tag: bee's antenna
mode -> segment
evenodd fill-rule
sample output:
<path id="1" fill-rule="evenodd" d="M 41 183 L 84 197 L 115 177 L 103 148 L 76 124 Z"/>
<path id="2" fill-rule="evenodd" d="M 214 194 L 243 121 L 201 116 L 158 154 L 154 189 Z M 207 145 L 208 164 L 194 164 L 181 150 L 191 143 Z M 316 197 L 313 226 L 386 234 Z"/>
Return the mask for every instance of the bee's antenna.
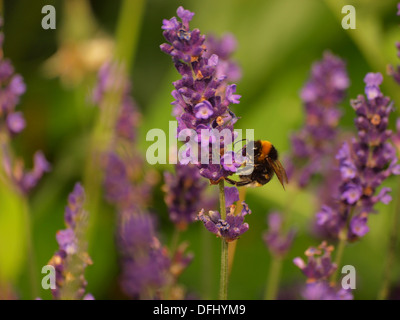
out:
<path id="1" fill-rule="evenodd" d="M 239 140 L 235 142 L 234 141 L 234 146 L 238 143 L 243 141 L 247 141 L 247 139 L 242 139 L 240 140 Z"/>
<path id="2" fill-rule="evenodd" d="M 235 142 L 234 142 L 233 146 L 234 144 L 234 148 L 232 149 L 235 149 L 235 146 L 237 143 L 245 141 L 248 142 L 248 140 L 246 139 L 242 139 L 240 140 L 239 140 Z"/>

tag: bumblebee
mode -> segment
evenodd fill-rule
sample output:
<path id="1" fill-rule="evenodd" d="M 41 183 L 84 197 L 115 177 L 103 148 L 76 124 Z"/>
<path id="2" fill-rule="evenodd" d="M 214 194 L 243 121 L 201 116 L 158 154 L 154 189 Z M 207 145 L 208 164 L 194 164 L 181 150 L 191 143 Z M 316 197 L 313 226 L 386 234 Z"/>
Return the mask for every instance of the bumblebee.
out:
<path id="1" fill-rule="evenodd" d="M 247 185 L 256 187 L 266 185 L 273 177 L 275 173 L 285 190 L 285 184 L 289 183 L 286 172 L 282 165 L 278 159 L 278 152 L 271 142 L 263 140 L 259 140 L 255 141 L 251 141 L 242 148 L 242 155 L 248 157 L 245 164 L 247 168 L 251 168 L 252 172 L 246 174 L 246 169 L 238 170 L 240 181 L 235 181 L 229 178 L 224 178 L 227 182 L 238 187 Z M 254 152 L 249 152 L 250 149 Z"/>

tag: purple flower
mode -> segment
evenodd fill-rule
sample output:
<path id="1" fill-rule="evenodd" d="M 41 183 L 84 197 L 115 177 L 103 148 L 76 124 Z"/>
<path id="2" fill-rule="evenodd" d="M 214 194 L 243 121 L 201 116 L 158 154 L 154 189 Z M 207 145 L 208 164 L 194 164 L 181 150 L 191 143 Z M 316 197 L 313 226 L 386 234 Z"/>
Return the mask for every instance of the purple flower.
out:
<path id="1" fill-rule="evenodd" d="M 21 75 L 15 73 L 14 69 L 10 60 L 4 58 L 3 55 L 0 55 L 0 131 L 10 136 L 5 138 L 0 146 L 3 158 L 2 161 L 3 168 L 8 178 L 13 184 L 19 188 L 21 192 L 27 194 L 31 189 L 35 187 L 45 172 L 50 171 L 50 166 L 40 151 L 36 152 L 34 159 L 34 168 L 27 172 L 24 167 L 24 162 L 20 159 L 14 159 L 12 156 L 11 145 L 7 142 L 16 135 L 23 131 L 26 126 L 26 122 L 22 113 L 17 111 L 16 108 L 19 103 L 21 96 L 26 92 L 26 86 Z M 0 31 L 0 52 L 3 52 L 2 47 L 4 38 L 4 34 Z"/>
<path id="2" fill-rule="evenodd" d="M 216 77 L 219 78 L 226 75 L 226 82 L 235 82 L 241 80 L 241 70 L 239 66 L 231 58 L 237 47 L 237 42 L 235 38 L 232 34 L 225 34 L 219 39 L 213 35 L 207 35 L 205 43 L 207 50 L 204 54 L 205 58 L 209 58 L 213 55 L 218 56 L 219 62 L 217 66 Z"/>
<path id="3" fill-rule="evenodd" d="M 367 233 L 369 232 L 369 228 L 367 224 L 368 220 L 368 214 L 364 212 L 352 218 L 350 222 L 350 227 L 351 233 L 357 236 L 358 237 L 362 237 Z"/>
<path id="4" fill-rule="evenodd" d="M 194 109 L 196 118 L 201 119 L 207 119 L 214 114 L 213 108 L 210 102 L 209 101 L 205 101 L 197 104 Z"/>
<path id="5" fill-rule="evenodd" d="M 322 60 L 313 65 L 310 78 L 303 88 L 300 95 L 303 101 L 306 121 L 302 129 L 291 136 L 292 148 L 292 153 L 287 159 L 287 165 L 289 177 L 293 175 L 300 187 L 305 187 L 315 175 L 321 175 L 324 177 L 331 174 L 330 171 L 334 167 L 332 157 L 338 145 L 337 137 L 338 135 L 338 123 L 342 114 L 339 107 L 345 96 L 346 91 L 349 86 L 349 81 L 344 62 L 339 58 L 326 51 Z M 330 191 L 324 192 L 321 187 L 321 193 L 330 193 Z"/>
<path id="6" fill-rule="evenodd" d="M 229 102 L 236 104 L 240 103 L 239 98 L 240 100 L 241 96 L 233 93 L 237 92 L 236 91 L 236 85 L 234 84 L 230 85 L 229 85 L 226 90 L 226 97 Z"/>
<path id="7" fill-rule="evenodd" d="M 22 113 L 20 112 L 16 112 L 8 115 L 7 120 L 7 126 L 11 134 L 17 134 L 24 130 L 26 123 Z"/>
<path id="8" fill-rule="evenodd" d="M 59 245 L 60 249 L 64 251 L 68 254 L 72 254 L 76 253 L 77 249 L 76 239 L 75 234 L 73 230 L 68 228 L 68 229 L 58 231 L 56 235 L 56 238 Z"/>
<path id="9" fill-rule="evenodd" d="M 135 142 L 136 136 L 136 131 L 139 125 L 140 118 L 141 116 L 137 109 L 136 105 L 129 95 L 127 92 L 123 99 L 120 114 L 117 120 L 115 128 L 116 138 L 124 139 L 129 142 Z"/>
<path id="10" fill-rule="evenodd" d="M 231 151 L 232 152 L 227 152 L 222 156 L 221 161 L 223 168 L 226 172 L 237 172 L 238 168 L 242 165 L 243 161 L 242 157 L 240 157 L 235 153 Z"/>
<path id="11" fill-rule="evenodd" d="M 225 194 L 225 204 L 227 208 L 228 208 L 234 204 L 235 202 L 239 201 L 239 192 L 237 188 L 235 187 L 226 187 L 224 188 Z"/>
<path id="12" fill-rule="evenodd" d="M 177 14 L 180 19 L 181 17 L 184 26 L 188 28 L 188 25 L 189 23 L 192 19 L 194 15 L 195 14 L 189 11 L 190 10 L 185 10 L 181 5 L 177 10 Z"/>
<path id="13" fill-rule="evenodd" d="M 236 215 L 234 214 L 235 208 L 233 205 L 228 212 L 225 220 L 222 220 L 219 211 L 209 211 L 208 215 L 204 213 L 204 209 L 199 212 L 197 219 L 203 222 L 207 230 L 213 233 L 219 237 L 225 239 L 226 242 L 230 242 L 236 240 L 245 232 L 249 229 L 249 225 L 246 223 L 244 223 L 244 218 L 247 214 L 251 214 L 251 210 L 250 210 L 245 202 L 242 202 L 243 208 L 241 212 Z"/>
<path id="14" fill-rule="evenodd" d="M 84 208 L 85 196 L 83 187 L 78 183 L 74 187 L 73 191 L 68 198 L 68 204 L 65 211 L 65 221 L 66 229 L 58 231 L 56 237 L 59 247 L 59 249 L 50 260 L 49 264 L 54 266 L 56 273 L 56 289 L 52 290 L 53 297 L 58 300 L 71 299 L 77 299 L 94 298 L 90 295 L 85 295 L 85 290 L 87 283 L 84 277 L 84 271 L 87 266 L 93 264 L 87 252 L 87 244 L 85 240 L 85 232 L 87 228 L 88 215 Z"/>
<path id="15" fill-rule="evenodd" d="M 353 204 L 357 202 L 360 198 L 362 194 L 362 190 L 360 185 L 350 183 L 345 185 L 345 190 L 342 194 L 342 199 L 346 201 L 347 201 L 348 204 Z"/>
<path id="16" fill-rule="evenodd" d="M 372 100 L 382 95 L 382 94 L 379 87 L 383 81 L 383 76 L 379 73 L 369 73 L 365 76 L 364 81 L 366 84 L 365 89 L 365 93 L 368 99 Z"/>
<path id="17" fill-rule="evenodd" d="M 165 19 L 163 20 L 163 24 L 162 29 L 165 30 L 173 30 L 179 27 L 179 24 L 176 18 L 174 16 L 173 18 L 169 20 Z"/>
<path id="18" fill-rule="evenodd" d="M 318 282 L 308 283 L 302 291 L 302 295 L 305 300 L 352 300 L 353 298 L 352 293 L 351 295 L 351 290 L 339 289 L 333 287 L 326 281 L 320 281 Z"/>
<path id="19" fill-rule="evenodd" d="M 189 165 L 185 165 L 177 164 L 175 167 L 176 174 L 175 175 L 169 172 L 164 172 L 164 178 L 165 184 L 163 188 L 165 194 L 164 198 L 168 208 L 171 221 L 179 228 L 177 229 L 185 230 L 189 224 L 195 221 L 198 212 L 206 199 L 204 193 L 208 183 L 200 176 L 197 166 Z"/>
<path id="20" fill-rule="evenodd" d="M 283 256 L 287 253 L 291 246 L 294 238 L 295 234 L 294 230 L 290 230 L 289 232 L 284 232 L 283 223 L 283 219 L 281 214 L 277 212 L 273 212 L 268 215 L 268 221 L 269 231 L 265 232 L 263 238 L 266 245 L 271 252 L 273 254 L 277 256 Z"/>
<path id="21" fill-rule="evenodd" d="M 400 68 L 399 64 L 396 68 L 391 65 L 388 65 L 387 71 L 388 75 L 392 76 L 395 81 L 399 84 L 400 84 Z M 396 42 L 397 54 L 399 58 L 400 56 L 400 42 Z M 397 6 L 398 12 L 397 10 L 397 15 L 400 15 L 400 3 L 398 3 Z"/>
<path id="22" fill-rule="evenodd" d="M 171 281 L 168 273 L 171 261 L 157 239 L 155 232 L 154 219 L 148 214 L 128 214 L 120 217 L 118 237 L 118 247 L 121 255 L 122 263 L 121 285 L 126 294 L 132 298 L 153 299 L 157 297 L 157 293 L 159 289 Z"/>
<path id="23" fill-rule="evenodd" d="M 131 84 L 122 66 L 112 62 L 107 62 L 100 68 L 96 85 L 93 91 L 93 102 L 97 104 L 100 108 L 107 107 L 105 98 L 114 92 L 120 90 L 122 94 L 112 134 L 112 142 L 110 148 L 101 155 L 102 159 L 102 164 L 105 171 L 103 184 L 107 201 L 115 205 L 120 211 L 136 209 L 148 203 L 151 192 L 152 186 L 155 182 L 150 173 L 143 174 L 143 159 L 134 148 L 137 135 L 137 130 L 141 116 L 135 102 L 132 98 L 131 93 L 132 89 Z"/>
<path id="24" fill-rule="evenodd" d="M 14 176 L 15 182 L 20 188 L 23 192 L 27 193 L 35 187 L 46 171 L 47 172 L 51 171 L 51 167 L 41 151 L 37 151 L 34 156 L 34 166 L 32 170 L 23 173 L 23 163 L 16 163 L 16 167 L 14 168 L 14 172 L 20 171 L 22 173 Z M 19 169 L 18 166 L 22 166 Z"/>
<path id="25" fill-rule="evenodd" d="M 307 263 L 299 257 L 295 258 L 293 262 L 296 266 L 300 268 L 303 273 L 307 278 L 309 282 L 314 282 L 327 279 L 334 273 L 337 268 L 336 264 L 332 262 L 331 258 L 331 254 L 334 249 L 333 246 L 328 246 L 326 242 L 322 242 L 317 248 L 311 247 L 306 250 L 305 254 L 308 259 Z"/>
<path id="26" fill-rule="evenodd" d="M 164 43 L 160 47 L 162 51 L 171 56 L 177 70 L 182 78 L 173 83 L 175 89 L 171 92 L 175 100 L 172 104 L 174 106 L 173 113 L 178 123 L 178 134 L 188 129 L 193 130 L 198 133 L 206 131 L 209 135 L 201 135 L 201 138 L 197 138 L 199 155 L 208 152 L 209 156 L 198 159 L 190 159 L 190 163 L 197 164 L 200 174 L 215 184 L 221 179 L 236 172 L 237 164 L 233 161 L 226 161 L 230 155 L 223 157 L 229 144 L 233 142 L 235 135 L 233 131 L 233 126 L 238 120 L 228 106 L 232 103 L 239 103 L 240 96 L 236 94 L 236 85 L 228 85 L 229 78 L 223 72 L 232 70 L 228 67 L 222 67 L 222 64 L 226 63 L 231 53 L 232 45 L 229 40 L 225 40 L 231 46 L 221 59 L 217 54 L 221 49 L 219 45 L 214 43 L 208 48 L 204 37 L 198 29 L 190 30 L 189 24 L 194 14 L 180 6 L 176 12 L 183 22 L 177 22 L 176 17 L 163 22 L 163 34 L 168 43 Z M 216 140 L 216 133 L 230 137 L 230 143 L 226 143 L 224 139 Z"/>
<path id="27" fill-rule="evenodd" d="M 367 215 L 374 212 L 374 207 L 377 202 L 387 204 L 391 201 L 390 188 L 384 188 L 377 194 L 377 190 L 389 176 L 400 174 L 400 170 L 395 149 L 389 141 L 392 136 L 392 132 L 388 130 L 389 116 L 393 109 L 390 99 L 381 93 L 379 86 L 382 82 L 382 78 L 380 74 L 369 73 L 365 78 L 367 99 L 361 95 L 355 100 L 351 100 L 351 104 L 356 113 L 355 124 L 358 131 L 358 137 L 343 143 L 336 156 L 340 173 L 339 195 L 333 195 L 330 205 L 317 214 L 318 224 L 335 238 L 339 233 L 349 222 L 348 239 L 353 241 L 365 235 L 369 230 L 367 223 L 368 219 Z M 325 213 L 330 212 L 330 217 Z"/>

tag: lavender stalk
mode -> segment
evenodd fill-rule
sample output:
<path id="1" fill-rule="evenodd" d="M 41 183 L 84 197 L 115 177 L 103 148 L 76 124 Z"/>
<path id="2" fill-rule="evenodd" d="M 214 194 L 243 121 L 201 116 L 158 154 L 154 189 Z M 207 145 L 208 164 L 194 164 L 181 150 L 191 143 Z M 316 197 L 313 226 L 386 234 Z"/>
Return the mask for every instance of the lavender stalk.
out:
<path id="1" fill-rule="evenodd" d="M 238 216 L 234 216 L 232 209 L 226 214 L 227 203 L 225 203 L 224 178 L 234 174 L 244 161 L 233 152 L 227 152 L 227 137 L 229 144 L 236 139 L 232 128 L 238 119 L 228 106 L 232 103 L 239 103 L 240 96 L 236 94 L 236 85 L 227 85 L 226 81 L 227 75 L 220 72 L 226 72 L 226 68 L 221 64 L 219 56 L 215 54 L 209 55 L 205 41 L 205 36 L 197 29 L 190 30 L 189 24 L 195 14 L 179 6 L 177 14 L 182 21 L 178 21 L 175 16 L 169 20 L 163 20 L 163 34 L 168 43 L 160 45 L 161 50 L 172 57 L 175 66 L 182 78 L 173 83 L 175 88 L 172 93 L 175 99 L 173 112 L 178 122 L 178 134 L 188 132 L 195 132 L 197 145 L 191 145 L 184 154 L 183 162 L 197 164 L 200 175 L 210 180 L 211 184 L 219 184 L 221 212 L 210 211 L 209 215 L 204 214 L 204 209 L 199 213 L 198 217 L 209 231 L 222 238 L 220 296 L 221 300 L 227 298 L 228 255 L 227 242 L 235 240 L 248 229 L 248 225 L 243 223 L 244 216 L 250 212 L 247 206 Z M 208 153 L 207 162 L 199 156 L 205 149 Z M 223 139 L 217 135 L 224 135 Z M 214 162 L 214 158 L 220 161 Z M 205 130 L 208 134 L 204 134 Z"/>

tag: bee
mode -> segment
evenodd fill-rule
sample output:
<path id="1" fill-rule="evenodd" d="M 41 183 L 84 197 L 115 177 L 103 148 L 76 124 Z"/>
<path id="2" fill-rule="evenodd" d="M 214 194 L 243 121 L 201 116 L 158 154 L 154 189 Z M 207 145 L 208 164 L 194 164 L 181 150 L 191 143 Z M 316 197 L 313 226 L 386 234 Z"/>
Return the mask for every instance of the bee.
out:
<path id="1" fill-rule="evenodd" d="M 229 178 L 224 178 L 227 182 L 238 187 L 247 185 L 256 187 L 266 185 L 273 177 L 276 174 L 284 190 L 285 186 L 288 182 L 287 173 L 278 159 L 278 152 L 271 142 L 263 140 L 258 140 L 256 141 L 251 141 L 242 148 L 242 155 L 247 157 L 246 163 L 246 167 L 250 166 L 252 169 L 251 173 L 246 174 L 246 170 L 243 170 L 241 175 L 238 170 L 240 181 L 235 181 Z M 249 152 L 251 149 L 253 153 Z"/>

